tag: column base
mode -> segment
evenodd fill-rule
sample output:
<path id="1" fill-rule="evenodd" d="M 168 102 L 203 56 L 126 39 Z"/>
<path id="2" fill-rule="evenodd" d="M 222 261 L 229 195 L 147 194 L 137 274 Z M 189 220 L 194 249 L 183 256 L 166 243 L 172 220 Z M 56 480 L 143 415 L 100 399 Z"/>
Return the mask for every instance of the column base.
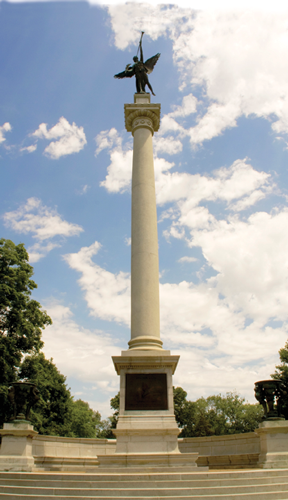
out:
<path id="1" fill-rule="evenodd" d="M 129 350 L 137 350 L 135 349 L 142 350 L 162 350 L 162 347 L 163 343 L 159 338 L 151 336 L 140 336 L 133 339 L 132 339 L 128 342 L 129 348 Z"/>

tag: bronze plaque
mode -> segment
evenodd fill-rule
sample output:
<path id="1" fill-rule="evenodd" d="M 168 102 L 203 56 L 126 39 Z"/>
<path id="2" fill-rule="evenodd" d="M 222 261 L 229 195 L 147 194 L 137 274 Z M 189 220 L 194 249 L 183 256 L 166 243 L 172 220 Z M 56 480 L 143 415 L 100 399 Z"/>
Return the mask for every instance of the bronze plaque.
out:
<path id="1" fill-rule="evenodd" d="M 168 410 L 167 385 L 167 374 L 157 373 L 155 374 L 126 374 L 125 408 L 125 410 Z"/>

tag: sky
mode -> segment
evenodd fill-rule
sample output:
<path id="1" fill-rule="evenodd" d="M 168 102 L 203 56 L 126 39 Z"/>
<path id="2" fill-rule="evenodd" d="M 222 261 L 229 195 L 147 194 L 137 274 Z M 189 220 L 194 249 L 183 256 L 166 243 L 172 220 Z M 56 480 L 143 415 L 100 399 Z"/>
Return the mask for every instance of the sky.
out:
<path id="1" fill-rule="evenodd" d="M 135 79 L 113 79 L 136 55 L 140 32 L 144 30 L 143 47 L 145 60 L 158 52 L 162 55 L 149 78 L 156 95 L 151 101 L 161 103 L 161 128 L 153 137 L 159 242 L 161 338 L 165 347 L 181 357 L 174 378 L 174 385 L 185 389 L 190 400 L 234 390 L 252 404 L 256 401 L 253 394 L 254 382 L 269 378 L 279 360 L 278 350 L 287 342 L 288 280 L 288 84 L 288 13 L 281 2 L 268 3 L 218 2 L 216 11 L 211 2 L 181 1 L 176 4 L 60 2 L 0 2 L 0 213 L 1 237 L 26 245 L 38 287 L 32 294 L 49 313 L 54 323 L 43 331 L 44 354 L 53 360 L 64 375 L 75 399 L 81 398 L 105 417 L 111 413 L 109 401 L 119 391 L 119 380 L 110 357 L 127 349 L 130 338 L 130 263 L 132 136 L 124 128 L 124 104 L 133 102 Z"/>

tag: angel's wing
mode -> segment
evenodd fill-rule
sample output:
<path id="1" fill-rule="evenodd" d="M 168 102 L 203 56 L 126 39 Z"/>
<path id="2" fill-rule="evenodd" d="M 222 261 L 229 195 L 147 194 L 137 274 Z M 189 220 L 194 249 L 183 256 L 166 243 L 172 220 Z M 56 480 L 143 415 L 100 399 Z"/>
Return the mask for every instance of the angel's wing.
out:
<path id="1" fill-rule="evenodd" d="M 123 78 L 128 77 L 130 78 L 135 74 L 134 69 L 134 68 L 129 65 L 127 65 L 125 71 L 122 72 L 115 75 L 114 74 L 114 78 L 122 79 Z"/>
<path id="2" fill-rule="evenodd" d="M 160 56 L 160 53 L 157 53 L 156 55 L 148 59 L 144 64 L 148 71 L 147 71 L 149 75 L 152 71 L 153 71 L 154 67 L 158 60 Z"/>

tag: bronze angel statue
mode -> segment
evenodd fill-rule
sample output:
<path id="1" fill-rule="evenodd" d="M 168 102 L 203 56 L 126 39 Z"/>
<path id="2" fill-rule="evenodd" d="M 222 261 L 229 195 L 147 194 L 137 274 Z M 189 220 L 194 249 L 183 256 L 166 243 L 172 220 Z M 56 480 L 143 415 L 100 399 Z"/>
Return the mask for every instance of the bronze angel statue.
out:
<path id="1" fill-rule="evenodd" d="M 114 75 L 114 78 L 122 79 L 128 77 L 130 78 L 135 75 L 136 79 L 136 85 L 137 93 L 145 93 L 145 86 L 147 85 L 153 95 L 155 96 L 147 75 L 148 74 L 152 73 L 155 65 L 160 57 L 160 53 L 158 53 L 154 56 L 148 59 L 144 63 L 142 44 L 142 39 L 145 32 L 142 32 L 137 53 L 137 55 L 133 57 L 134 64 L 132 65 L 128 64 L 123 72 Z M 138 56 L 138 52 L 140 49 L 140 62 Z"/>

